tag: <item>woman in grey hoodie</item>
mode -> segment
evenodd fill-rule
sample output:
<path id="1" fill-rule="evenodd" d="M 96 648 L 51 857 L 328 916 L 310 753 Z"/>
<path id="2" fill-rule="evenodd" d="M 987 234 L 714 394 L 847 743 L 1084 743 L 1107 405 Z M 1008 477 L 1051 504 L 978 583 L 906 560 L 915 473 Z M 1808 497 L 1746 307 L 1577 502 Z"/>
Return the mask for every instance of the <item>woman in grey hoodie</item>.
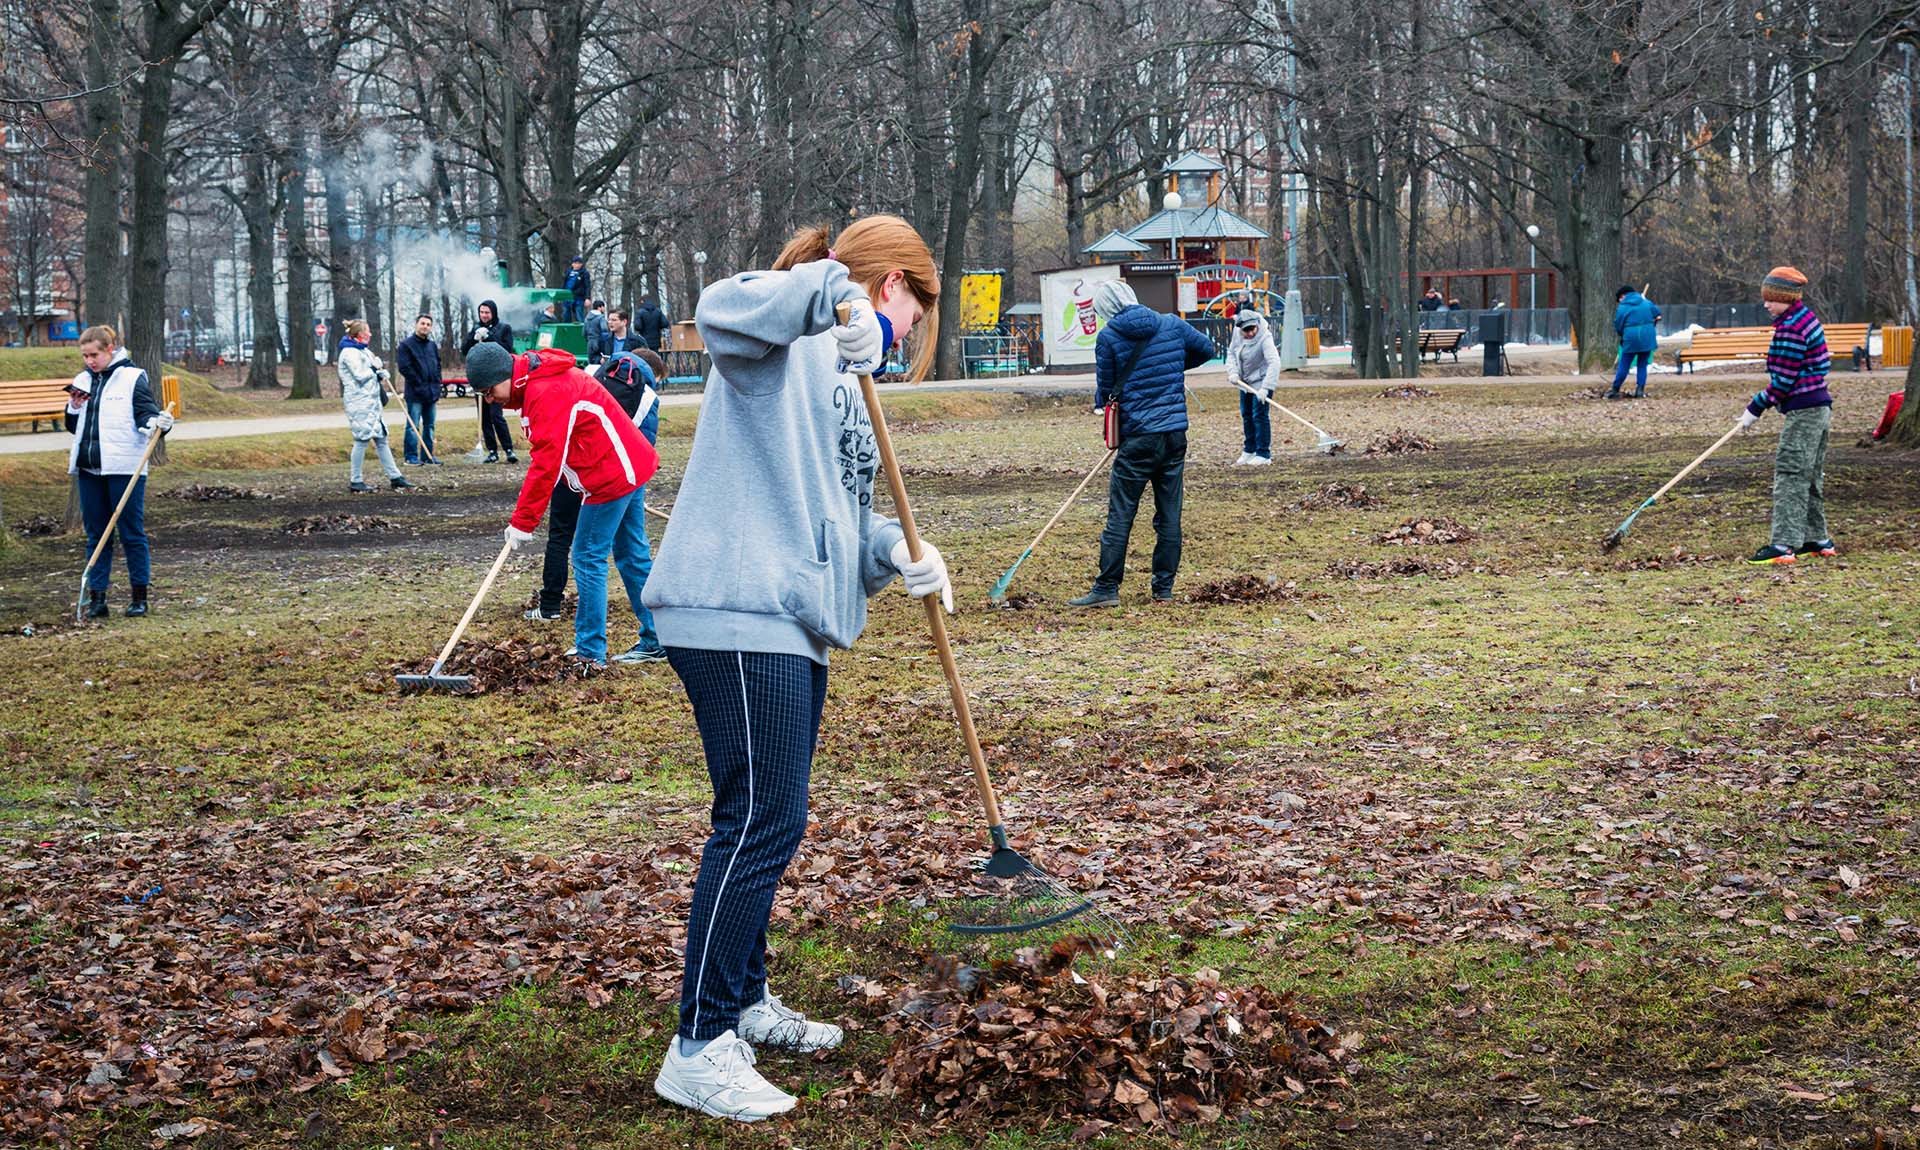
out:
<path id="1" fill-rule="evenodd" d="M 913 372 L 923 376 L 937 333 L 938 272 L 923 240 L 898 217 L 873 215 L 848 227 L 831 245 L 824 227 L 796 233 L 770 271 L 748 272 L 706 287 L 694 318 L 713 362 L 690 457 L 665 537 L 642 597 L 692 705 L 714 791 L 712 834 L 703 849 L 688 926 L 679 1027 L 654 1086 L 663 1098 L 709 1114 L 752 1121 L 790 1110 L 796 1101 L 755 1072 L 752 1048 L 769 1045 L 806 1052 L 838 1046 L 843 1032 L 786 1008 L 767 988 L 763 954 L 774 892 L 805 831 L 811 762 L 826 693 L 829 651 L 850 647 L 865 626 L 868 600 L 899 574 L 915 597 L 938 593 L 952 609 L 944 562 L 930 545 L 911 563 L 899 523 L 871 510 L 880 463 L 856 373 L 878 373 L 894 338 L 925 322 Z M 848 323 L 836 324 L 836 305 L 852 305 Z"/>

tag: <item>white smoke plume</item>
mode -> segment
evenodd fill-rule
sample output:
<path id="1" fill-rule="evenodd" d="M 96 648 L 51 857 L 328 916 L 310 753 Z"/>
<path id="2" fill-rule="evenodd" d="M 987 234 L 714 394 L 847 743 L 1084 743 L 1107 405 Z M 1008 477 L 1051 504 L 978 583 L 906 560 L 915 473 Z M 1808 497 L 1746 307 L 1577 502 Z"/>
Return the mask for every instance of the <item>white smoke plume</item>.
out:
<path id="1" fill-rule="evenodd" d="M 360 134 L 353 174 L 369 192 L 380 192 L 397 185 L 408 193 L 427 189 L 433 176 L 434 151 L 431 142 L 422 142 L 406 147 L 387 129 L 375 126 Z"/>
<path id="2" fill-rule="evenodd" d="M 497 301 L 504 316 L 511 323 L 520 323 L 533 306 L 526 287 L 504 288 L 500 286 L 498 265 L 495 261 L 464 242 L 444 233 L 410 235 L 400 239 L 394 252 L 395 267 L 400 276 L 430 295 L 437 295 L 444 283 L 444 290 L 457 301 L 464 297 L 468 305 L 476 305 L 485 298 Z"/>

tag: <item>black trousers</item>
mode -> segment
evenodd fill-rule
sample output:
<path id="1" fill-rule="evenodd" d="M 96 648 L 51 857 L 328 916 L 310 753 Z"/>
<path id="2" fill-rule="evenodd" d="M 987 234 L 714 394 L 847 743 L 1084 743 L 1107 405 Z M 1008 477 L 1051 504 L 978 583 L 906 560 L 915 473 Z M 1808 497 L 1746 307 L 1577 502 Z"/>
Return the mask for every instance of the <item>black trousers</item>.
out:
<path id="1" fill-rule="evenodd" d="M 1132 527 L 1145 487 L 1152 485 L 1155 508 L 1153 521 L 1156 537 L 1152 560 L 1152 594 L 1163 598 L 1171 595 L 1182 552 L 1181 520 L 1186 434 L 1185 430 L 1130 436 L 1124 439 L 1112 466 L 1107 521 L 1101 537 L 1100 570 L 1093 588 L 1116 593 L 1123 581 L 1125 556 Z"/>
<path id="2" fill-rule="evenodd" d="M 563 478 L 556 482 L 549 507 L 547 536 L 540 601 L 542 611 L 555 615 L 562 609 L 569 572 L 570 553 L 584 496 L 573 490 Z"/>
<path id="3" fill-rule="evenodd" d="M 491 402 L 484 402 L 482 408 L 482 429 L 485 446 L 490 451 L 513 451 L 513 443 L 508 424 L 501 407 Z"/>

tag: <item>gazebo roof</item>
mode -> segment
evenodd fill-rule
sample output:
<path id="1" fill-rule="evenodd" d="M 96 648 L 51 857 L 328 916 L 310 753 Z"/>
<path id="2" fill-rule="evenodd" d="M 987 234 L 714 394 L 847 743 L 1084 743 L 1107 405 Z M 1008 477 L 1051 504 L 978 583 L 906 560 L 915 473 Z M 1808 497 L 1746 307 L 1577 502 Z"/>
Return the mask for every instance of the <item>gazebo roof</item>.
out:
<path id="1" fill-rule="evenodd" d="M 1118 230 L 1114 230 L 1082 249 L 1082 254 L 1097 255 L 1134 255 L 1144 253 L 1150 250 L 1147 246 L 1129 238 L 1126 234 Z"/>
<path id="2" fill-rule="evenodd" d="M 1181 240 L 1219 239 L 1234 240 L 1262 240 L 1270 238 L 1270 234 L 1238 215 L 1216 205 L 1205 208 L 1184 208 L 1173 211 L 1162 210 L 1125 233 L 1126 238 L 1137 242 L 1173 240 L 1176 231 Z"/>
<path id="3" fill-rule="evenodd" d="M 1225 166 L 1198 151 L 1190 151 L 1165 166 L 1162 170 L 1162 174 L 1183 173 L 1201 173 L 1222 172 L 1226 170 Z"/>

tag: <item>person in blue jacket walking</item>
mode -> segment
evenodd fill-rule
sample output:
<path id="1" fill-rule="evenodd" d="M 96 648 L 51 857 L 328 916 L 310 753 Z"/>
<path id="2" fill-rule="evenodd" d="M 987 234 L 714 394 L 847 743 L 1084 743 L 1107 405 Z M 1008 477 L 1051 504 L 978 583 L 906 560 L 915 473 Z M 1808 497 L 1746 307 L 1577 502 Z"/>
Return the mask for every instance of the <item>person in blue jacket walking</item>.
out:
<path id="1" fill-rule="evenodd" d="M 1621 286 L 1616 293 L 1617 304 L 1613 327 L 1620 340 L 1620 353 L 1615 377 L 1608 395 L 1609 399 L 1622 399 L 1621 388 L 1630 367 L 1637 367 L 1635 398 L 1644 398 L 1650 360 L 1657 347 L 1656 323 L 1661 317 L 1661 311 L 1643 295 L 1627 286 Z"/>
<path id="2" fill-rule="evenodd" d="M 1156 605 L 1173 603 L 1173 585 L 1182 552 L 1181 515 L 1187 426 L 1185 371 L 1209 362 L 1217 352 L 1212 340 L 1181 318 L 1152 311 L 1139 303 L 1131 288 L 1120 280 L 1107 280 L 1096 287 L 1092 306 L 1105 325 L 1096 340 L 1096 410 L 1113 401 L 1120 404 L 1120 445 L 1111 470 L 1108 517 L 1101 537 L 1100 568 L 1089 593 L 1068 601 L 1074 607 L 1117 607 L 1129 537 L 1143 492 L 1150 482 L 1155 502 L 1151 594 Z"/>

